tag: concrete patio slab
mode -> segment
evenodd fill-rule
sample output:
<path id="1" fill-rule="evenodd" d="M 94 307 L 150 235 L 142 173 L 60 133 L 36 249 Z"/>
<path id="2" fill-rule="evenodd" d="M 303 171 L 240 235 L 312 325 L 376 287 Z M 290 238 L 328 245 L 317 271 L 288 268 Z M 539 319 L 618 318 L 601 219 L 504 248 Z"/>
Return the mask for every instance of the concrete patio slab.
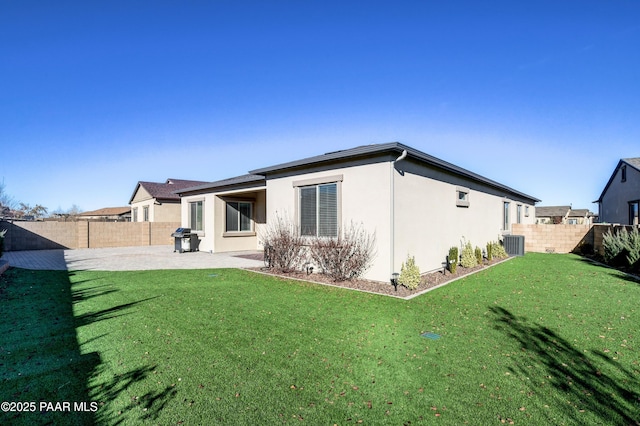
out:
<path id="1" fill-rule="evenodd" d="M 38 270 L 91 270 L 114 271 L 137 270 L 174 269 L 239 268 L 264 266 L 258 251 L 221 253 L 195 252 L 178 253 L 173 251 L 173 245 L 168 246 L 151 246 L 65 250 L 5 251 L 1 259 L 13 267 Z"/>

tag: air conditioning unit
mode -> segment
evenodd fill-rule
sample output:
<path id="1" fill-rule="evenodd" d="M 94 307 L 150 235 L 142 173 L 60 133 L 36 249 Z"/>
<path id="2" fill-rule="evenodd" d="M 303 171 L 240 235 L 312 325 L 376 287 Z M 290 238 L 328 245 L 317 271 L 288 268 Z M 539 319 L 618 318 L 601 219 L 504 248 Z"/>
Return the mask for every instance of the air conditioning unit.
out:
<path id="1" fill-rule="evenodd" d="M 503 243 L 506 252 L 511 256 L 524 256 L 525 252 L 524 246 L 525 238 L 523 235 L 505 235 Z"/>

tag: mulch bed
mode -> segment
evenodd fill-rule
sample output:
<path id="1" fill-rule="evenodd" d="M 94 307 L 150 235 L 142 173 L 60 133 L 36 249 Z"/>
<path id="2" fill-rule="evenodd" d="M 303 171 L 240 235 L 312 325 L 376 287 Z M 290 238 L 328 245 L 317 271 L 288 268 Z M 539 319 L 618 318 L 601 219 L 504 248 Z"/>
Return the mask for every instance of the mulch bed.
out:
<path id="1" fill-rule="evenodd" d="M 481 265 L 470 268 L 457 267 L 456 274 L 451 274 L 448 270 L 444 275 L 442 270 L 422 275 L 421 283 L 416 290 L 410 290 L 403 286 L 398 285 L 397 292 L 391 283 L 386 283 L 360 279 L 348 281 L 336 281 L 325 275 L 317 273 L 309 274 L 302 272 L 277 273 L 266 268 L 248 268 L 248 269 L 279 277 L 291 279 L 295 279 L 322 284 L 369 292 L 396 297 L 405 298 L 419 294 L 429 289 L 460 278 L 486 268 L 494 264 L 499 263 L 505 259 L 501 259 L 488 262 L 486 261 Z"/>

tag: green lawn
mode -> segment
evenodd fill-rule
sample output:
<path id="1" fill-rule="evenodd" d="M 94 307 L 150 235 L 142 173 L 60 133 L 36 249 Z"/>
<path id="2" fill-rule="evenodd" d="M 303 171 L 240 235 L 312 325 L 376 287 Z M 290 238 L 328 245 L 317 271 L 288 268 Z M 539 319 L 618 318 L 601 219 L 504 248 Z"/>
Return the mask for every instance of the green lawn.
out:
<path id="1" fill-rule="evenodd" d="M 0 301 L 0 401 L 32 402 L 87 402 L 88 412 L 69 412 L 3 413 L 3 424 L 182 424 L 359 424 L 576 424 L 637 425 L 640 417 L 640 283 L 612 270 L 590 264 L 573 255 L 527 254 L 408 301 L 299 282 L 281 280 L 239 270 L 112 272 L 64 272 L 11 269 L 1 278 Z M 427 331 L 441 336 L 435 340 L 420 336 Z"/>

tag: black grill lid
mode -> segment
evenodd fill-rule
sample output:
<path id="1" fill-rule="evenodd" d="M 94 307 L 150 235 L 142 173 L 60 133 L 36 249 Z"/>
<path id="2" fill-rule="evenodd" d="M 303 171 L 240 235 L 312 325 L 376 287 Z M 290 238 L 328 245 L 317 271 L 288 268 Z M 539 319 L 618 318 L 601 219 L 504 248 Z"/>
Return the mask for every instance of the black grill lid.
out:
<path id="1" fill-rule="evenodd" d="M 191 228 L 177 228 L 175 232 L 170 235 L 173 237 L 180 237 L 189 236 L 191 233 Z"/>

